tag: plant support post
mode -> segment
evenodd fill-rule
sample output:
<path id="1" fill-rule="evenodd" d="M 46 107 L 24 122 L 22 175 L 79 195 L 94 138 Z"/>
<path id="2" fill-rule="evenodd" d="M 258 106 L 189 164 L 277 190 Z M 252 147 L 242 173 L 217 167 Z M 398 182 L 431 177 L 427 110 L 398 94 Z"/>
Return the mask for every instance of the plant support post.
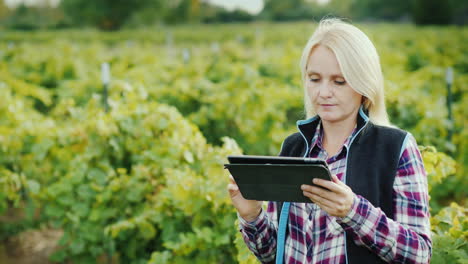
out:
<path id="1" fill-rule="evenodd" d="M 448 67 L 446 73 L 447 94 L 447 107 L 449 124 L 448 131 L 448 139 L 450 142 L 453 134 L 453 125 L 454 125 L 452 113 L 452 94 L 451 87 L 453 83 L 453 69 L 450 67 Z"/>
<path id="2" fill-rule="evenodd" d="M 105 111 L 107 112 L 109 111 L 108 96 L 108 88 L 110 81 L 110 68 L 108 63 L 107 62 L 101 64 L 101 78 L 103 85 L 103 103 Z"/>

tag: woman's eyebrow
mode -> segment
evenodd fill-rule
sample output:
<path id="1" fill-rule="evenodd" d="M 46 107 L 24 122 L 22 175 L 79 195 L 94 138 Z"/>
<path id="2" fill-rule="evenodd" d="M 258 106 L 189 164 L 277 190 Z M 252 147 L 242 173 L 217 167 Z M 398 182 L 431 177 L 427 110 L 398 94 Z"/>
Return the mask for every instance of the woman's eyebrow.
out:
<path id="1" fill-rule="evenodd" d="M 341 74 L 334 74 L 330 76 L 333 78 L 343 78 L 344 80 L 344 76 Z"/>
<path id="2" fill-rule="evenodd" d="M 330 75 L 332 78 L 343 78 L 344 80 L 344 76 L 342 74 L 338 73 L 335 73 Z M 322 74 L 312 70 L 308 70 L 310 71 L 307 71 L 307 75 L 322 75 Z"/>

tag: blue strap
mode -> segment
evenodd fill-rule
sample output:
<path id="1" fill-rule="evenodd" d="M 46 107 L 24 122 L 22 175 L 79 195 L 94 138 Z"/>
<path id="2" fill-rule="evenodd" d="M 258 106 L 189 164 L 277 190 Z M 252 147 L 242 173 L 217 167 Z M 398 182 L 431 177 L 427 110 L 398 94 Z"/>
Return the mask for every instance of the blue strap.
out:
<path id="1" fill-rule="evenodd" d="M 277 238 L 277 245 L 276 260 L 276 264 L 280 264 L 283 263 L 285 245 L 286 225 L 287 227 L 288 218 L 289 214 L 290 202 L 285 202 L 282 207 L 281 212 L 279 223 Z"/>

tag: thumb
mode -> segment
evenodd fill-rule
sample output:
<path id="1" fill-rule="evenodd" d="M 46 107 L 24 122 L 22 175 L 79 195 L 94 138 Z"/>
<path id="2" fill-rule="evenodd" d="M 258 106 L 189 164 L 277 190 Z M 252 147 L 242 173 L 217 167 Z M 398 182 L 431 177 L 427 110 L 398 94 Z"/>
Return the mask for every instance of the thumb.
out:
<path id="1" fill-rule="evenodd" d="M 343 186 L 347 186 L 346 184 L 339 179 L 338 178 L 336 175 L 332 175 L 332 182 L 336 183 L 338 185 Z"/>
<path id="2" fill-rule="evenodd" d="M 331 178 L 332 178 L 332 182 L 336 183 L 337 184 L 343 183 L 338 179 L 338 177 L 337 176 L 333 174 Z"/>

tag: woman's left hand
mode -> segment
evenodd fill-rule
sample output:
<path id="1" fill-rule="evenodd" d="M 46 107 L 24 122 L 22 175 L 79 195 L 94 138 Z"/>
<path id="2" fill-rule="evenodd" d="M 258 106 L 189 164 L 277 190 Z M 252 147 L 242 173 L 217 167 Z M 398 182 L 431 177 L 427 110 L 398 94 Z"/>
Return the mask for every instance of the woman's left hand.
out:
<path id="1" fill-rule="evenodd" d="M 303 192 L 304 196 L 308 197 L 311 201 L 318 205 L 321 209 L 325 210 L 329 215 L 337 217 L 345 217 L 350 211 L 353 205 L 355 195 L 351 189 L 351 188 L 342 182 L 334 175 L 332 175 L 332 181 L 329 181 L 321 179 L 313 179 L 313 184 L 321 186 L 329 190 L 326 190 L 315 186 L 307 185 L 302 185 L 301 188 Z"/>

